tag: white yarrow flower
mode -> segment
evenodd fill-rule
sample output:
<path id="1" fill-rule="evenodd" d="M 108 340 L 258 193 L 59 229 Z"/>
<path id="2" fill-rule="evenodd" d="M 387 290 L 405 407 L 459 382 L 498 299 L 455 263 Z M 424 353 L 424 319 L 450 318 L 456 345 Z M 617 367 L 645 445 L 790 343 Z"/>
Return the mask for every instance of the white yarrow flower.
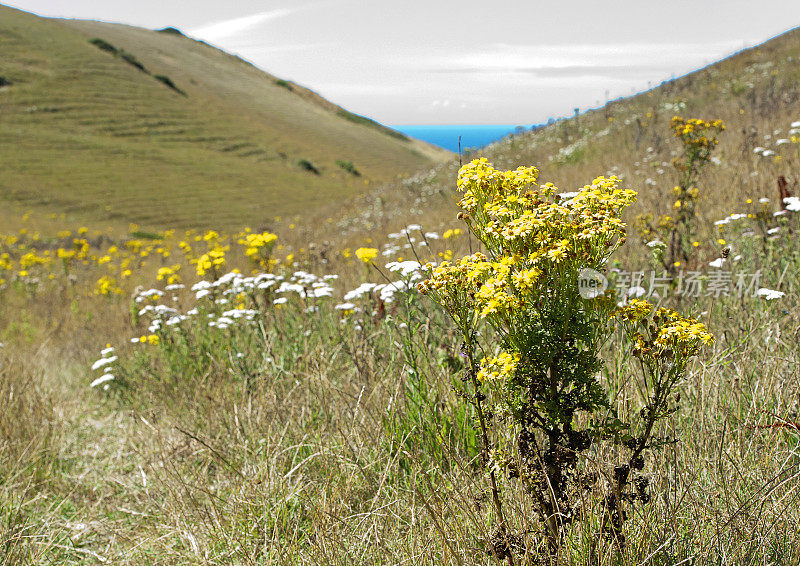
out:
<path id="1" fill-rule="evenodd" d="M 116 377 L 110 373 L 106 373 L 93 381 L 89 386 L 93 388 L 97 386 L 112 380 Z"/>
<path id="2" fill-rule="evenodd" d="M 765 288 L 757 289 L 756 295 L 762 297 L 768 301 L 781 298 L 785 296 L 785 293 L 777 290 L 773 290 Z"/>
<path id="3" fill-rule="evenodd" d="M 792 196 L 793 197 L 788 197 L 784 198 L 785 209 L 789 211 L 796 212 L 800 212 L 800 197 L 796 197 Z"/>
<path id="4" fill-rule="evenodd" d="M 395 272 L 401 272 L 402 276 L 406 277 L 415 273 L 421 269 L 421 265 L 418 261 L 411 260 L 399 262 L 397 261 L 387 263 L 385 267 L 390 271 Z"/>
<path id="5" fill-rule="evenodd" d="M 111 364 L 119 358 L 117 356 L 113 356 L 109 358 L 102 358 L 94 362 L 90 369 L 95 370 L 99 368 Z"/>
<path id="6" fill-rule="evenodd" d="M 372 283 L 364 283 L 355 289 L 350 291 L 344 295 L 343 299 L 347 302 L 361 297 L 366 294 L 370 293 L 378 284 Z"/>
<path id="7" fill-rule="evenodd" d="M 721 268 L 725 262 L 725 258 L 717 258 L 717 259 L 710 262 L 709 261 L 709 266 L 716 268 Z"/>

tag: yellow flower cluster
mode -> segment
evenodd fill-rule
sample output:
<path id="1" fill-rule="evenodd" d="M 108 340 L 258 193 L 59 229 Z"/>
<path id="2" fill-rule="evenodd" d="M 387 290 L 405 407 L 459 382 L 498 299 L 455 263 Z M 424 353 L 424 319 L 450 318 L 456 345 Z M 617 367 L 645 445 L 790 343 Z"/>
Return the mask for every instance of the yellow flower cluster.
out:
<path id="1" fill-rule="evenodd" d="M 202 276 L 211 271 L 218 271 L 218 269 L 225 265 L 225 249 L 218 246 L 213 247 L 213 248 L 196 260 L 196 269 L 197 275 Z"/>
<path id="2" fill-rule="evenodd" d="M 86 289 L 87 295 L 125 295 L 133 289 L 122 290 L 120 286 L 134 278 L 138 284 L 144 278 L 162 281 L 169 285 L 180 283 L 182 278 L 188 277 L 187 266 L 194 273 L 196 266 L 202 275 L 232 263 L 241 264 L 244 258 L 262 268 L 270 267 L 279 262 L 269 256 L 278 237 L 268 232 L 253 234 L 249 229 L 233 234 L 212 230 L 205 231 L 189 230 L 178 233 L 174 230 L 148 232 L 131 223 L 128 235 L 112 236 L 111 227 L 103 231 L 80 227 L 69 229 L 53 229 L 49 235 L 22 227 L 17 233 L 5 234 L 0 232 L 0 294 L 10 287 L 6 284 L 15 281 L 24 282 L 30 291 L 44 288 L 48 281 L 90 282 Z M 229 253 L 233 242 L 238 242 L 244 246 L 240 253 Z M 22 222 L 29 222 L 33 216 L 30 212 L 22 217 Z M 59 215 L 48 215 L 51 220 L 59 219 Z"/>
<path id="3" fill-rule="evenodd" d="M 155 334 L 150 334 L 146 335 L 139 336 L 139 342 L 143 344 L 153 345 L 157 345 L 160 340 L 159 336 Z"/>
<path id="4" fill-rule="evenodd" d="M 653 359 L 661 359 L 667 355 L 686 360 L 697 352 L 701 346 L 708 345 L 714 342 L 714 338 L 703 323 L 691 318 L 682 316 L 672 309 L 662 308 L 655 309 L 648 301 L 632 298 L 628 303 L 617 309 L 613 314 L 622 320 L 633 325 L 633 336 L 636 342 L 634 353 Z"/>
<path id="5" fill-rule="evenodd" d="M 481 368 L 476 376 L 480 382 L 489 381 L 497 382 L 513 376 L 520 360 L 520 355 L 517 353 L 502 352 L 498 356 L 490 357 L 484 357 L 481 362 Z"/>
<path id="6" fill-rule="evenodd" d="M 705 345 L 711 344 L 715 339 L 708 331 L 705 324 L 688 317 L 683 317 L 675 311 L 671 309 L 659 308 L 652 320 L 660 324 L 655 343 L 665 347 L 677 344 L 683 344 L 694 345 L 698 343 Z"/>
<path id="7" fill-rule="evenodd" d="M 705 148 L 709 148 L 717 145 L 718 141 L 716 137 L 720 132 L 726 130 L 723 120 L 716 120 L 708 121 L 694 118 L 690 119 L 685 119 L 678 116 L 674 116 L 671 121 L 671 126 L 675 137 L 680 137 L 686 146 L 692 146 Z"/>
<path id="8" fill-rule="evenodd" d="M 9 271 L 13 270 L 13 262 L 9 253 L 3 252 L 0 256 L 0 270 L 5 271 Z"/>
<path id="9" fill-rule="evenodd" d="M 97 282 L 95 287 L 94 294 L 99 295 L 120 295 L 124 292 L 117 285 L 116 280 L 112 277 L 106 276 L 102 276 Z"/>
<path id="10" fill-rule="evenodd" d="M 647 318 L 652 312 L 652 305 L 647 301 L 633 298 L 628 301 L 628 302 L 612 314 L 612 316 L 617 316 L 626 321 L 637 322 Z"/>
<path id="11" fill-rule="evenodd" d="M 480 314 L 481 318 L 485 318 L 490 315 L 497 315 L 506 316 L 516 308 L 522 307 L 523 302 L 514 295 L 505 278 L 499 277 L 492 277 L 481 287 L 475 295 L 476 300 L 480 308 Z"/>
<path id="12" fill-rule="evenodd" d="M 451 286 L 460 287 L 469 286 L 475 288 L 483 282 L 491 269 L 491 264 L 483 253 L 478 252 L 474 255 L 463 257 L 453 264 L 446 260 L 436 267 L 429 263 L 423 268 L 429 271 L 430 277 L 421 283 L 418 288 L 425 293 L 433 291 L 443 291 Z"/>
<path id="13" fill-rule="evenodd" d="M 267 269 L 273 266 L 278 261 L 271 259 L 270 254 L 278 239 L 278 235 L 268 232 L 260 233 L 247 233 L 238 239 L 238 243 L 244 247 L 246 256 L 255 264 L 257 268 Z"/>
<path id="14" fill-rule="evenodd" d="M 19 263 L 22 268 L 26 270 L 38 265 L 48 265 L 52 260 L 48 250 L 47 255 L 39 256 L 33 250 L 21 256 L 19 260 Z"/>
<path id="15" fill-rule="evenodd" d="M 495 171 L 483 158 L 464 166 L 459 176 L 458 187 L 465 192 L 460 204 L 469 215 L 468 221 L 478 237 L 488 246 L 507 249 L 534 262 L 545 258 L 556 265 L 571 258 L 585 262 L 597 261 L 595 250 L 600 248 L 605 256 L 616 241 L 621 244 L 625 234 L 625 226 L 619 217 L 620 211 L 635 200 L 636 192 L 618 188 L 619 179 L 599 177 L 570 198 L 564 198 L 556 195 L 557 188 L 551 183 L 536 185 L 538 172 L 533 166 L 506 172 Z"/>
<path id="16" fill-rule="evenodd" d="M 462 208 L 470 213 L 487 204 L 487 197 L 490 204 L 495 198 L 499 204 L 506 198 L 515 199 L 528 186 L 535 185 L 537 181 L 538 171 L 535 167 L 520 167 L 516 170 L 502 172 L 493 168 L 486 158 L 482 158 L 474 160 L 460 169 L 457 184 L 458 189 L 465 193 L 459 203 Z"/>
<path id="17" fill-rule="evenodd" d="M 175 284 L 181 281 L 180 275 L 178 273 L 181 267 L 181 264 L 177 264 L 167 267 L 167 266 L 159 268 L 157 272 L 157 280 L 161 281 L 165 281 L 169 285 Z"/>
<path id="18" fill-rule="evenodd" d="M 264 232 L 259 234 L 254 233 L 245 235 L 245 237 L 239 240 L 239 243 L 246 248 L 245 252 L 248 257 L 251 257 L 260 254 L 265 249 L 269 250 L 278 239 L 277 235 L 268 232 Z"/>
<path id="19" fill-rule="evenodd" d="M 356 250 L 355 254 L 358 259 L 367 264 L 371 263 L 377 256 L 379 252 L 379 250 L 375 248 L 371 248 L 361 247 Z"/>
<path id="20" fill-rule="evenodd" d="M 571 196 L 563 197 L 556 194 L 558 190 L 552 183 L 537 185 L 538 170 L 534 167 L 521 167 L 515 170 L 503 172 L 494 169 L 483 157 L 466 165 L 459 172 L 458 187 L 464 194 L 459 204 L 469 214 L 463 215 L 471 230 L 486 246 L 492 258 L 477 254 L 464 258 L 454 265 L 447 262 L 429 271 L 429 279 L 419 287 L 424 292 L 436 291 L 435 299 L 445 307 L 468 303 L 474 305 L 480 317 L 498 316 L 504 317 L 547 291 L 556 279 L 567 281 L 565 274 L 587 267 L 600 268 L 613 251 L 624 242 L 626 228 L 620 217 L 621 211 L 635 200 L 636 192 L 618 188 L 619 179 L 600 177 Z"/>
<path id="21" fill-rule="evenodd" d="M 443 305 L 448 312 L 452 312 L 465 306 L 471 306 L 474 302 L 475 292 L 482 286 L 492 269 L 487 257 L 482 252 L 462 258 L 455 263 L 444 261 L 439 265 L 427 264 L 423 268 L 428 274 L 428 278 L 417 285 L 421 293 L 431 295 L 433 299 Z"/>

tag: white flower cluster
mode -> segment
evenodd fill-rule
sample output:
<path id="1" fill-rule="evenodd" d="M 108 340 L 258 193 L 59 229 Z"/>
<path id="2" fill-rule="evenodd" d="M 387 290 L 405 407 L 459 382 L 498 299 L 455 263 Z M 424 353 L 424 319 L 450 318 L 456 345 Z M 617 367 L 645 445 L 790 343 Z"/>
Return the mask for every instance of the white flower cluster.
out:
<path id="1" fill-rule="evenodd" d="M 385 267 L 389 272 L 398 273 L 401 279 L 384 284 L 370 283 L 363 283 L 356 288 L 346 293 L 343 298 L 344 302 L 335 306 L 336 310 L 358 312 L 362 310 L 351 302 L 369 296 L 373 296 L 388 305 L 393 302 L 397 294 L 411 291 L 415 289 L 415 283 L 424 277 L 421 264 L 413 260 L 406 261 L 395 261 L 387 263 Z"/>
<path id="2" fill-rule="evenodd" d="M 111 373 L 113 370 L 112 366 L 117 360 L 119 356 L 113 355 L 115 350 L 113 347 L 109 346 L 101 351 L 101 358 L 95 361 L 91 367 L 92 371 L 100 370 L 103 372 L 101 376 L 93 380 L 89 386 L 93 388 L 103 384 L 105 390 L 109 388 L 108 382 L 112 381 L 116 377 Z"/>
<path id="3" fill-rule="evenodd" d="M 743 213 L 734 213 L 725 218 L 721 220 L 716 221 L 713 223 L 717 226 L 725 225 L 737 220 L 743 219 L 747 218 L 747 214 Z"/>

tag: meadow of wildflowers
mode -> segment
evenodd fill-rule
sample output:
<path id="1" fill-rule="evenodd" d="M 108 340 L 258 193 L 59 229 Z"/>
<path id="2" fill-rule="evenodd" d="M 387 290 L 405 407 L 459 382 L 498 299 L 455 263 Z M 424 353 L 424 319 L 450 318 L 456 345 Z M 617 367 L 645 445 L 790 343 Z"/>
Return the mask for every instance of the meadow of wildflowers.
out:
<path id="1" fill-rule="evenodd" d="M 689 97 L 690 80 L 498 143 L 481 159 L 424 171 L 346 206 L 239 232 L 132 227 L 126 232 L 96 228 L 62 216 L 23 210 L 0 236 L 0 563 L 228 564 L 797 564 L 800 541 L 798 446 L 800 299 L 800 196 L 798 189 L 800 113 L 761 89 L 729 100 L 735 86 L 719 67 L 700 83 L 727 101 L 711 111 Z M 783 80 L 753 63 L 744 75 L 756 85 Z M 587 295 L 580 286 L 588 271 L 600 286 Z"/>

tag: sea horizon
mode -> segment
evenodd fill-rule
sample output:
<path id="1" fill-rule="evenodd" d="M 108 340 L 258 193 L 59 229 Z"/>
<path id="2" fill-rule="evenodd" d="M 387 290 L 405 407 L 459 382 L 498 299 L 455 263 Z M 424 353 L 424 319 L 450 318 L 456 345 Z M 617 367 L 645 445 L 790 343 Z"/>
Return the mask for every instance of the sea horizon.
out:
<path id="1" fill-rule="evenodd" d="M 457 153 L 459 149 L 459 135 L 461 139 L 461 147 L 462 151 L 467 148 L 478 149 L 503 138 L 520 130 L 529 130 L 533 124 L 522 125 L 518 124 L 471 124 L 456 125 L 418 124 L 405 124 L 387 126 L 406 135 L 432 144 Z"/>

